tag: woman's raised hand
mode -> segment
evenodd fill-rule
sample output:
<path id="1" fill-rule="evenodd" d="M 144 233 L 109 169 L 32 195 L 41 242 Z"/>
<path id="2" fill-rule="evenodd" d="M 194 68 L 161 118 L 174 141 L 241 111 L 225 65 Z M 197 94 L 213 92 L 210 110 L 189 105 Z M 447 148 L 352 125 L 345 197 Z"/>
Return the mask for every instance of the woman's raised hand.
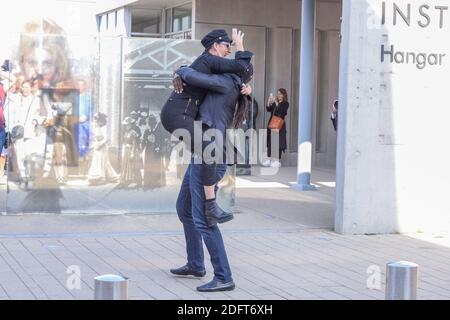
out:
<path id="1" fill-rule="evenodd" d="M 241 94 L 245 95 L 249 95 L 252 93 L 252 89 L 251 86 L 247 84 L 243 84 L 241 88 Z"/>
<path id="2" fill-rule="evenodd" d="M 233 43 L 236 47 L 236 50 L 239 51 L 244 51 L 243 40 L 245 34 L 240 30 L 237 30 L 237 28 L 233 28 L 232 31 L 232 39 Z"/>

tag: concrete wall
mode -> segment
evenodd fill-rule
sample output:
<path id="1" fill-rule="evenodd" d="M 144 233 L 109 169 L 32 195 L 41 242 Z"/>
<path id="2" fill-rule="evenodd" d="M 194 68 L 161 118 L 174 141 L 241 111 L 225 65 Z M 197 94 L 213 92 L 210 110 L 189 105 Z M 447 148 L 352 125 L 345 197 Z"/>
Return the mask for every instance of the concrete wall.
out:
<path id="1" fill-rule="evenodd" d="M 407 4 L 411 4 L 411 20 L 408 26 L 399 15 L 394 26 L 393 1 L 386 1 L 386 16 L 382 25 L 382 2 L 376 0 L 346 1 L 344 3 L 342 32 L 343 36 L 341 51 L 339 127 L 338 140 L 336 206 L 336 231 L 343 233 L 381 233 L 449 230 L 450 224 L 450 204 L 448 200 L 448 183 L 450 179 L 447 123 L 450 116 L 450 91 L 448 87 L 450 79 L 450 14 L 447 1 L 424 0 L 419 2 L 399 0 L 394 2 L 406 13 Z M 412 63 L 413 55 L 426 54 L 431 63 L 422 68 Z M 389 51 L 392 44 L 396 53 L 392 62 L 389 55 L 381 53 L 382 44 Z M 422 8 L 429 18 L 419 14 L 419 5 L 429 5 L 429 10 Z M 441 12 L 434 6 L 444 6 L 441 19 Z M 441 64 L 439 64 L 439 54 L 445 54 Z M 400 52 L 412 52 L 407 55 Z M 406 64 L 406 55 L 410 60 Z"/>
<path id="2" fill-rule="evenodd" d="M 281 0 L 277 1 L 269 0 L 230 0 L 226 1 L 220 0 L 196 0 L 196 22 L 209 22 L 213 21 L 218 24 L 240 24 L 273 27 L 287 27 L 296 29 L 300 29 L 301 5 L 301 1 L 297 0 Z M 317 2 L 317 15 L 319 18 L 316 25 L 318 29 L 325 30 L 335 30 L 339 28 L 339 20 L 341 5 L 339 2 L 325 2 Z"/>
<path id="3" fill-rule="evenodd" d="M 259 104 L 260 109 L 257 121 L 258 128 L 266 128 L 269 115 L 265 110 L 265 104 L 270 92 L 276 93 L 277 89 L 281 87 L 286 88 L 290 97 L 290 109 L 287 119 L 288 141 L 288 152 L 282 158 L 284 165 L 296 165 L 296 161 L 298 122 L 298 108 L 300 33 L 301 1 L 293 0 L 272 1 L 268 0 L 232 0 L 228 1 L 212 0 L 195 0 L 195 38 L 199 39 L 210 30 L 214 28 L 223 28 L 230 32 L 233 26 L 242 28 L 246 34 L 246 47 L 255 53 L 255 96 Z M 339 20 L 341 13 L 341 4 L 329 2 L 317 3 L 317 29 L 322 35 L 322 46 L 316 45 L 316 58 L 315 69 L 319 71 L 319 63 L 326 65 L 321 67 L 321 76 L 317 78 L 316 88 L 320 88 L 321 96 L 316 98 L 317 108 L 316 113 L 320 115 L 320 119 L 314 121 L 314 131 L 319 133 L 321 149 L 320 154 L 313 156 L 316 165 L 334 167 L 336 158 L 335 149 L 336 137 L 329 120 L 325 120 L 325 114 L 330 112 L 330 102 L 337 97 L 339 42 L 338 38 Z M 319 50 L 323 51 L 319 60 Z"/>
<path id="4" fill-rule="evenodd" d="M 316 37 L 317 52 L 316 87 L 316 106 L 314 116 L 315 129 L 313 133 L 315 151 L 313 154 L 313 163 L 318 166 L 327 167 L 334 167 L 336 156 L 336 135 L 330 119 L 331 107 L 334 100 L 338 98 L 339 76 L 339 31 L 318 31 Z"/>

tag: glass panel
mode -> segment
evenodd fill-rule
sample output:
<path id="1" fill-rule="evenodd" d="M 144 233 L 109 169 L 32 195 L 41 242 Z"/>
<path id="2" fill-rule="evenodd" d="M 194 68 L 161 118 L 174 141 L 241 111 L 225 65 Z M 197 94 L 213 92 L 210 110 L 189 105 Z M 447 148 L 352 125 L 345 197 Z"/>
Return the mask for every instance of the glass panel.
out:
<path id="1" fill-rule="evenodd" d="M 42 19 L 42 23 L 29 23 L 25 29 L 37 31 L 13 35 L 13 73 L 18 79 L 12 93 L 6 110 L 7 124 L 11 139 L 11 143 L 8 149 L 8 190 L 7 209 L 8 213 L 23 212 L 84 212 L 91 202 L 90 198 L 83 195 L 83 191 L 87 188 L 86 180 L 88 172 L 92 115 L 94 111 L 95 95 L 95 72 L 97 52 L 97 42 L 95 38 L 68 36 L 53 22 Z"/>
<path id="2" fill-rule="evenodd" d="M 173 211 L 175 207 L 175 199 L 187 165 L 177 164 L 176 152 L 173 148 L 175 144 L 171 143 L 170 134 L 162 128 L 160 121 L 160 111 L 172 91 L 172 76 L 175 69 L 184 64 L 190 64 L 196 55 L 201 52 L 201 45 L 196 41 L 167 40 L 130 38 L 124 40 L 123 46 L 124 54 L 124 100 L 122 118 L 122 165 L 128 168 L 124 177 L 124 184 L 128 184 L 127 188 L 137 183 L 148 192 L 139 194 L 135 191 L 134 207 L 145 209 L 150 201 L 153 205 L 153 211 Z M 141 155 L 144 161 L 137 161 L 129 156 L 135 153 Z M 142 177 L 138 172 L 142 172 Z"/>
<path id="3" fill-rule="evenodd" d="M 156 34 L 161 33 L 161 10 L 156 10 L 136 8 L 132 8 L 132 33 L 139 33 Z"/>
<path id="4" fill-rule="evenodd" d="M 13 141 L 4 153 L 8 156 L 7 167 L 7 179 L 0 181 L 0 212 L 5 213 L 43 212 L 50 213 L 138 213 L 175 212 L 175 203 L 186 165 L 181 162 L 170 136 L 162 127 L 160 121 L 160 110 L 172 91 L 172 76 L 175 69 L 184 64 L 190 64 L 204 49 L 198 41 L 166 39 L 106 37 L 102 38 L 66 36 L 53 24 L 44 20 L 42 25 L 27 29 L 39 31 L 11 35 L 11 55 L 14 67 L 12 72 L 18 79 L 15 91 L 9 95 L 10 101 L 5 110 L 8 128 L 13 134 Z M 219 201 L 224 209 L 232 209 L 234 198 L 234 168 L 229 166 L 229 174 L 220 182 Z"/>
<path id="5" fill-rule="evenodd" d="M 172 32 L 176 32 L 183 31 L 189 29 L 191 29 L 192 25 L 192 4 L 190 3 L 179 7 L 173 8 L 173 17 Z"/>
<path id="6" fill-rule="evenodd" d="M 173 9 L 171 8 L 165 10 L 166 17 L 165 18 L 166 20 L 165 33 L 169 33 L 172 32 L 172 27 Z"/>

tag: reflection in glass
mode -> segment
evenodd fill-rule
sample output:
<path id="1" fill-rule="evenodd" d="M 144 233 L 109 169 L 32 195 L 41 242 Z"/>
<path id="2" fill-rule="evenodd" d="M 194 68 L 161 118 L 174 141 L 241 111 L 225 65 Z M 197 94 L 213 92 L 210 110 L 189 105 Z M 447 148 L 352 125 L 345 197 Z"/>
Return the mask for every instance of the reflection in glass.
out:
<path id="1" fill-rule="evenodd" d="M 93 143 L 92 144 L 92 158 L 89 169 L 88 176 L 88 183 L 91 185 L 99 185 L 111 182 L 118 182 L 120 177 L 111 164 L 109 158 L 109 153 L 107 132 L 106 128 L 107 120 L 107 115 L 98 111 L 94 117 Z"/>
<path id="2" fill-rule="evenodd" d="M 192 4 L 190 3 L 185 5 L 173 8 L 173 15 L 172 32 L 177 32 L 186 30 L 191 28 L 192 26 Z"/>
<path id="3" fill-rule="evenodd" d="M 17 127 L 14 141 L 5 152 L 9 155 L 7 163 L 7 185 L 10 192 L 0 194 L 7 207 L 3 210 L 8 213 L 31 212 L 77 213 L 132 213 L 175 212 L 175 202 L 186 167 L 181 161 L 183 154 L 175 147 L 179 144 L 162 128 L 159 111 L 172 91 L 172 74 L 182 64 L 189 64 L 204 50 L 197 41 L 143 38 L 103 38 L 67 37 L 63 30 L 53 23 L 44 20 L 38 23 L 30 23 L 17 38 L 13 54 L 16 68 L 13 72 L 17 79 L 16 90 L 11 96 L 11 103 L 6 110 L 8 127 L 22 126 L 23 132 Z M 222 180 L 218 198 L 223 208 L 228 208 L 233 205 L 234 179 L 232 172 Z"/>
<path id="4" fill-rule="evenodd" d="M 132 8 L 132 33 L 151 34 L 161 34 L 161 20 L 162 10 L 156 10 L 137 8 Z"/>

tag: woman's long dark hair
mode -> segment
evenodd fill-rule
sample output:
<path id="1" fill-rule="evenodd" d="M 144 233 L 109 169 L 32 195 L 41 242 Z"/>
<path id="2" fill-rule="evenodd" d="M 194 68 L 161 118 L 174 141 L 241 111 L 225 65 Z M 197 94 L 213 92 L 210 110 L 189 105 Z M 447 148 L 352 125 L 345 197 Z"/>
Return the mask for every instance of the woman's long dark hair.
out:
<path id="1" fill-rule="evenodd" d="M 233 122 L 233 128 L 237 129 L 241 126 L 243 122 L 246 118 L 249 113 L 250 108 L 252 103 L 252 97 L 247 95 L 239 94 L 236 111 L 235 112 Z M 243 83 L 247 84 L 252 79 L 253 73 L 253 66 L 250 62 L 244 73 L 240 76 Z"/>
<path id="2" fill-rule="evenodd" d="M 288 101 L 288 97 L 287 90 L 283 88 L 279 88 L 278 90 L 283 96 L 283 101 L 289 102 Z"/>
<path id="3" fill-rule="evenodd" d="M 249 112 L 251 105 L 252 100 L 250 96 L 247 96 L 240 94 L 238 99 L 237 106 L 234 117 L 233 122 L 233 128 L 237 129 L 238 128 L 242 125 L 243 121 L 247 119 L 246 118 Z"/>

